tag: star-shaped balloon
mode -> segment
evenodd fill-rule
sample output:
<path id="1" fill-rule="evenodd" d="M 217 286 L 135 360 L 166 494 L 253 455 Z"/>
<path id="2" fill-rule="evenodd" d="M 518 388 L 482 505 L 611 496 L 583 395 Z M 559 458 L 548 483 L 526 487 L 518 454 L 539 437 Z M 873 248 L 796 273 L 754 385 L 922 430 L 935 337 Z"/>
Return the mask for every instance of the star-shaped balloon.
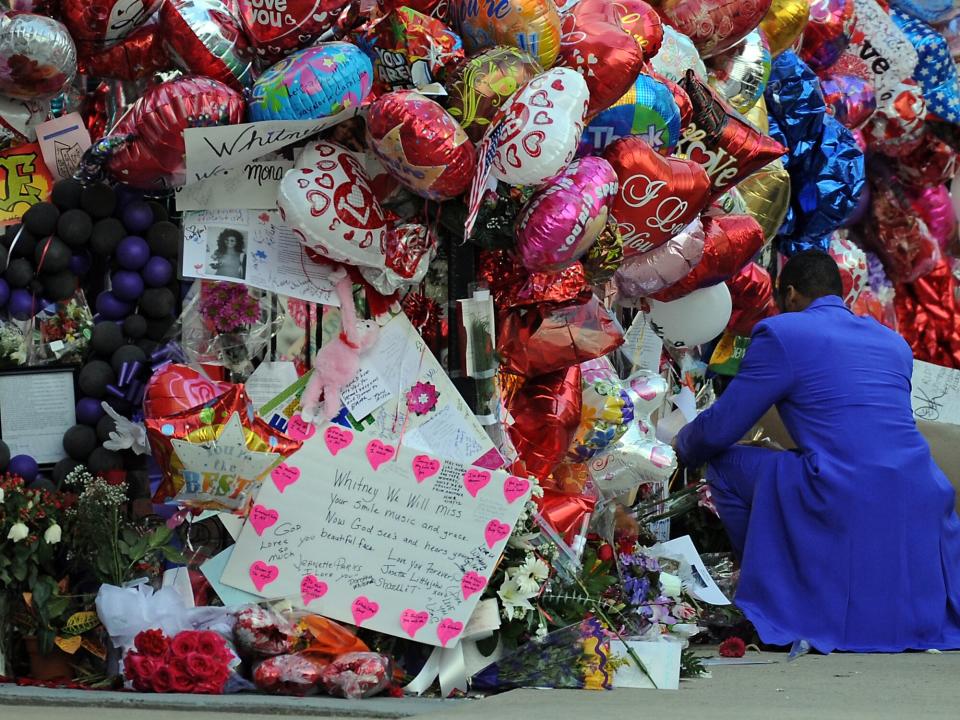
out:
<path id="1" fill-rule="evenodd" d="M 920 84 L 929 111 L 945 121 L 960 125 L 960 80 L 950 52 L 949 44 L 946 38 L 924 22 L 896 9 L 891 12 L 892 20 L 906 36 L 917 53 L 918 61 L 912 78 Z"/>

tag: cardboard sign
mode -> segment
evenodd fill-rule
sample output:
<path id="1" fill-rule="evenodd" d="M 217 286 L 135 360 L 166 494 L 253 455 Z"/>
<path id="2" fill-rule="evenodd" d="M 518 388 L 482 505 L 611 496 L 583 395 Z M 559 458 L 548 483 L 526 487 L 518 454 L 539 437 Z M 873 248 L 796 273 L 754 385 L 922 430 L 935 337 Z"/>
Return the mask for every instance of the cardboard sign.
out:
<path id="1" fill-rule="evenodd" d="M 393 445 L 332 424 L 307 437 L 301 449 L 272 471 L 272 480 L 265 481 L 222 577 L 222 583 L 262 597 L 291 597 L 297 605 L 334 619 L 435 646 L 456 646 L 530 494 L 529 480 L 446 460 L 406 447 Z"/>
<path id="2" fill-rule="evenodd" d="M 8 225 L 17 222 L 29 208 L 48 199 L 52 188 L 53 179 L 44 161 L 38 143 L 31 143 L 0 152 L 0 225 Z"/>

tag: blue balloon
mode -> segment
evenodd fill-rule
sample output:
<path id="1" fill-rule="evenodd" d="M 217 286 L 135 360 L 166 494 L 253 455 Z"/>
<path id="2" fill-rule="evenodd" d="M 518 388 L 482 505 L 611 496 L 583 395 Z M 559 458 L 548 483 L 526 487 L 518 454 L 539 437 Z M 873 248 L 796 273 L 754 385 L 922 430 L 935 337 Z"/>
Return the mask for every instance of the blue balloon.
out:
<path id="1" fill-rule="evenodd" d="M 599 153 L 616 140 L 626 136 L 635 135 L 646 141 L 653 149 L 663 154 L 669 154 L 676 148 L 680 133 L 681 114 L 670 89 L 663 83 L 646 74 L 641 73 L 630 90 L 613 105 L 601 112 L 592 120 L 583 133 L 577 155 L 582 156 Z"/>
<path id="2" fill-rule="evenodd" d="M 322 44 L 296 52 L 271 67 L 254 84 L 249 105 L 249 117 L 251 121 L 280 120 L 306 120 L 330 117 L 348 109 L 357 107 L 368 95 L 372 87 L 373 67 L 369 57 L 354 45 L 344 42 L 333 42 Z"/>
<path id="3" fill-rule="evenodd" d="M 934 23 L 944 19 L 944 16 L 949 13 L 953 6 L 953 0 L 891 0 L 890 4 L 894 9 L 898 10 L 929 23 Z"/>
<path id="4" fill-rule="evenodd" d="M 918 54 L 918 61 L 912 78 L 921 86 L 928 110 L 943 120 L 955 124 L 960 124 L 960 80 L 952 57 L 947 39 L 923 22 L 896 9 L 891 14 L 892 20 L 906 36 Z"/>

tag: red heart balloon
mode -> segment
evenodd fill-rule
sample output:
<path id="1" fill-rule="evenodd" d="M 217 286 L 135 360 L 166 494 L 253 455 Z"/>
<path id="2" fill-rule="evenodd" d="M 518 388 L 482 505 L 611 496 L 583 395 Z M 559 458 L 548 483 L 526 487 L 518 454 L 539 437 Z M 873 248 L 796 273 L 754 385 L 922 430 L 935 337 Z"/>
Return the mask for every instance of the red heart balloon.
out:
<path id="1" fill-rule="evenodd" d="M 582 19 L 593 15 L 617 21 L 622 28 L 633 36 L 647 60 L 656 55 L 660 48 L 663 40 L 662 20 L 652 6 L 642 0 L 583 0 L 575 6 L 574 13 Z"/>
<path id="2" fill-rule="evenodd" d="M 79 55 L 84 58 L 99 53 L 102 49 L 112 46 L 138 29 L 159 9 L 163 0 L 63 0 L 60 10 L 61 18 L 76 42 Z"/>
<path id="3" fill-rule="evenodd" d="M 690 69 L 680 84 L 690 99 L 693 110 L 691 121 L 684 131 L 678 145 L 678 152 L 703 165 L 711 179 L 714 194 L 719 195 L 753 173 L 787 152 L 786 148 L 753 127 L 716 95 L 713 90 L 702 83 Z"/>
<path id="4" fill-rule="evenodd" d="M 640 254 L 657 247 L 676 235 L 699 215 L 708 203 L 710 194 L 710 180 L 703 168 L 698 164 L 689 160 L 671 157 L 663 157 L 637 136 L 630 136 L 617 140 L 606 148 L 604 155 L 616 172 L 621 186 L 611 211 L 623 236 L 624 257 Z"/>
<path id="5" fill-rule="evenodd" d="M 773 284 L 769 273 L 756 263 L 750 263 L 726 282 L 731 295 L 732 303 L 731 319 L 727 327 L 733 333 L 743 336 L 750 336 L 755 325 L 762 320 L 777 314 L 777 308 L 773 298 Z"/>
<path id="6" fill-rule="evenodd" d="M 674 28 L 691 39 L 703 57 L 710 57 L 731 48 L 758 26 L 772 5 L 771 0 L 662 0 L 656 3 L 657 11 Z"/>
<path id="7" fill-rule="evenodd" d="M 654 299 L 664 302 L 669 302 L 680 298 L 697 289 L 722 282 L 732 277 L 748 264 L 764 244 L 765 240 L 762 228 L 752 217 L 745 215 L 704 215 L 703 220 L 705 238 L 703 254 L 700 263 L 685 277 L 679 282 L 652 295 Z"/>
<path id="8" fill-rule="evenodd" d="M 350 0 L 238 0 L 240 16 L 249 38 L 257 53 L 268 60 L 277 60 L 292 51 L 307 46 L 335 24 L 342 10 L 350 4 Z"/>
<path id="9" fill-rule="evenodd" d="M 582 75 L 590 92 L 588 118 L 609 107 L 618 100 L 633 86 L 644 64 L 644 55 L 634 37 L 623 29 L 615 19 L 594 15 L 580 16 L 576 9 L 563 17 L 561 46 L 556 65 L 569 67 Z"/>

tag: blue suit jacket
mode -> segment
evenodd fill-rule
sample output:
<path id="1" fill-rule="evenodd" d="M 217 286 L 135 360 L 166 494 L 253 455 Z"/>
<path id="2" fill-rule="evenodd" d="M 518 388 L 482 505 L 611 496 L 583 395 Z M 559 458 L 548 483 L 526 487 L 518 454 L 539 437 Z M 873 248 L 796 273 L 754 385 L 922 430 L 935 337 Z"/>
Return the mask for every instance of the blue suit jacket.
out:
<path id="1" fill-rule="evenodd" d="M 954 509 L 954 490 L 932 459 L 927 443 L 916 427 L 910 401 L 913 357 L 910 348 L 899 335 L 870 319 L 855 317 L 835 295 L 818 299 L 804 312 L 783 314 L 757 324 L 739 372 L 716 403 L 679 433 L 677 453 L 689 466 L 708 462 L 720 469 L 728 451 L 774 403 L 799 449 L 795 452 L 769 452 L 751 480 L 753 495 L 737 600 L 768 642 L 787 643 L 803 637 L 822 650 L 896 651 L 911 648 L 960 648 L 960 523 Z"/>

